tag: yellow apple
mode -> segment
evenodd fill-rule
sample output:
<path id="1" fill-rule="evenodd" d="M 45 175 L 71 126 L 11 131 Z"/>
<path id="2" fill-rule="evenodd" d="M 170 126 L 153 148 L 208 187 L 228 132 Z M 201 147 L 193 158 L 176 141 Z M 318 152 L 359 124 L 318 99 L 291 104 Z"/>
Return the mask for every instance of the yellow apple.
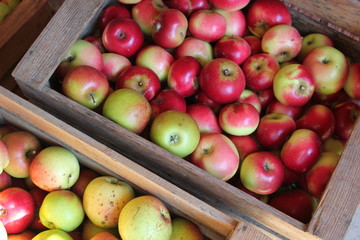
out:
<path id="1" fill-rule="evenodd" d="M 51 230 L 46 230 L 39 233 L 31 240 L 73 240 L 73 239 L 70 235 L 63 231 L 58 229 L 49 229 Z"/>
<path id="2" fill-rule="evenodd" d="M 119 237 L 118 229 L 117 226 L 113 228 L 104 228 L 97 226 L 93 223 L 87 218 L 88 219 L 85 219 L 82 225 L 82 240 L 88 240 L 95 236 L 97 234 L 103 232 L 107 232 L 117 237 Z"/>
<path id="3" fill-rule="evenodd" d="M 205 238 L 204 237 L 198 226 L 189 220 L 181 217 L 178 217 L 172 220 L 172 234 L 169 240 L 180 240 L 184 239 L 189 240 L 202 240 Z"/>

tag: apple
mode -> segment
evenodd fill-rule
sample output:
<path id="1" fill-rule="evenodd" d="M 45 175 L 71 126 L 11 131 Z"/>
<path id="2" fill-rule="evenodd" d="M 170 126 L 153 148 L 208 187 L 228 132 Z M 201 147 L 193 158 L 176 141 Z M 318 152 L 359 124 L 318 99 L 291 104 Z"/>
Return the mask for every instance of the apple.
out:
<path id="1" fill-rule="evenodd" d="M 112 82 L 116 82 L 120 73 L 125 69 L 131 66 L 132 64 L 129 59 L 124 56 L 115 53 L 111 53 L 107 52 L 109 53 L 104 53 L 102 54 L 103 64 L 102 72 L 103 72 L 108 80 L 108 81 Z"/>
<path id="2" fill-rule="evenodd" d="M 25 131 L 16 131 L 3 136 L 2 140 L 5 144 L 8 150 L 10 162 L 4 170 L 11 176 L 17 178 L 24 178 L 29 177 L 29 172 L 30 164 L 33 159 L 38 153 L 42 148 L 40 141 L 35 135 L 29 132 Z"/>
<path id="3" fill-rule="evenodd" d="M 222 9 L 220 10 L 230 11 L 239 10 L 245 7 L 249 4 L 250 0 L 208 0 L 211 5 L 215 8 Z"/>
<path id="4" fill-rule="evenodd" d="M 119 214 L 128 202 L 135 197 L 135 193 L 133 187 L 126 182 L 122 181 L 115 177 L 109 176 L 99 176 L 90 182 L 85 189 L 83 197 L 83 204 L 84 210 L 87 216 L 96 226 L 104 228 L 112 228 L 116 227 L 119 219 Z"/>
<path id="5" fill-rule="evenodd" d="M 124 6 L 117 4 L 113 4 L 106 6 L 101 12 L 99 17 L 98 18 L 98 28 L 102 33 L 105 28 L 108 22 L 115 18 L 131 18 L 131 14 L 129 10 L 129 9 Z"/>
<path id="6" fill-rule="evenodd" d="M 150 140 L 154 143 L 177 156 L 183 158 L 187 156 L 193 152 L 197 146 L 199 142 L 200 138 L 200 131 L 198 126 L 196 122 L 188 113 L 176 110 L 169 110 L 164 112 L 163 112 L 156 116 L 151 125 L 150 132 Z"/>
<path id="7" fill-rule="evenodd" d="M 73 240 L 73 239 L 69 234 L 64 231 L 57 229 L 50 229 L 41 232 L 36 235 L 32 240 L 51 240 L 55 239 L 68 240 Z"/>
<path id="8" fill-rule="evenodd" d="M 343 88 L 346 93 L 352 98 L 358 100 L 360 99 L 360 62 L 358 62 L 350 64 L 349 69 L 349 71 L 347 79 Z"/>
<path id="9" fill-rule="evenodd" d="M 11 11 L 12 11 L 20 4 L 21 0 L 2 0 L 0 1 L 8 5 Z"/>
<path id="10" fill-rule="evenodd" d="M 101 53 L 105 53 L 106 52 L 105 47 L 104 47 L 102 42 L 102 38 L 96 35 L 88 35 L 84 37 L 81 39 L 89 42 L 93 44 L 99 49 Z"/>
<path id="11" fill-rule="evenodd" d="M 233 36 L 242 37 L 245 33 L 247 29 L 245 16 L 242 10 L 223 10 L 215 7 L 214 11 L 221 14 L 225 19 L 226 21 L 226 27 L 225 36 Z"/>
<path id="12" fill-rule="evenodd" d="M 203 92 L 201 88 L 199 88 L 199 90 L 195 93 L 194 97 L 194 101 L 195 103 L 199 103 L 204 104 L 208 106 L 212 109 L 215 114 L 218 114 L 223 106 L 224 105 L 216 102 L 215 102 L 211 99 Z"/>
<path id="13" fill-rule="evenodd" d="M 322 33 L 312 33 L 305 35 L 302 40 L 302 47 L 297 57 L 296 58 L 299 62 L 303 62 L 304 59 L 309 52 L 313 49 L 320 46 L 334 46 L 332 39 L 328 36 Z"/>
<path id="14" fill-rule="evenodd" d="M 160 12 L 159 17 L 155 20 L 154 24 L 154 28 L 152 32 L 152 40 L 158 45 L 166 49 L 176 48 L 183 42 L 186 36 L 188 28 L 188 21 L 185 15 L 179 10 L 171 8 Z"/>
<path id="15" fill-rule="evenodd" d="M 247 41 L 250 47 L 251 51 L 251 55 L 253 55 L 257 54 L 262 53 L 261 44 L 261 38 L 258 37 L 253 35 L 245 35 L 247 36 L 243 36 L 243 39 Z"/>
<path id="16" fill-rule="evenodd" d="M 109 82 L 106 77 L 101 71 L 91 66 L 81 65 L 70 70 L 65 76 L 62 82 L 62 88 L 63 94 L 71 99 L 84 106 L 90 109 L 94 109 L 100 105 L 104 101 L 107 96 L 109 92 Z"/>
<path id="17" fill-rule="evenodd" d="M 255 152 L 248 155 L 244 158 L 240 167 L 240 178 L 243 185 L 249 190 L 258 194 L 266 195 L 271 194 L 277 191 L 281 185 L 283 181 L 284 175 L 284 168 L 282 163 L 279 157 L 274 154 L 270 152 L 264 151 L 258 151 L 260 152 Z"/>
<path id="18" fill-rule="evenodd" d="M 338 154 L 341 155 L 344 149 L 345 145 L 345 141 L 337 138 L 334 137 L 336 136 L 332 136 L 324 140 L 323 145 L 323 152 L 333 152 Z"/>
<path id="19" fill-rule="evenodd" d="M 130 18 L 115 18 L 110 21 L 106 26 L 102 34 L 102 40 L 105 47 L 107 51 L 115 53 L 122 55 L 126 57 L 131 57 L 135 55 L 142 46 L 144 42 L 144 35 L 140 27 L 136 21 Z"/>
<path id="20" fill-rule="evenodd" d="M 144 34 L 148 36 L 151 36 L 154 26 L 154 22 L 159 16 L 160 12 L 165 10 L 169 8 L 164 4 L 165 3 L 161 0 L 143 0 L 136 4 L 131 8 L 131 12 L 132 18 L 133 19 L 137 22 Z"/>
<path id="21" fill-rule="evenodd" d="M 335 105 L 332 109 L 333 112 L 335 117 L 335 127 L 334 134 L 339 137 L 346 140 L 349 138 L 354 127 L 360 114 L 360 106 L 355 103 L 352 101 L 344 101 Z"/>
<path id="22" fill-rule="evenodd" d="M 167 1 L 167 3 L 170 8 L 174 8 L 179 10 L 184 13 L 187 17 L 191 15 L 194 12 L 201 9 L 210 9 L 211 6 L 208 0 L 171 0 Z"/>
<path id="23" fill-rule="evenodd" d="M 269 88 L 258 92 L 257 94 L 258 94 L 261 105 L 261 109 L 265 110 L 274 99 L 275 101 L 274 91 L 273 93 L 273 88 Z"/>
<path id="24" fill-rule="evenodd" d="M 197 225 L 191 221 L 185 218 L 181 217 L 177 217 L 172 219 L 172 232 L 171 236 L 168 240 L 179 240 L 183 239 L 192 240 L 201 240 L 205 239 L 203 234 Z"/>
<path id="25" fill-rule="evenodd" d="M 89 239 L 91 240 L 120 240 L 112 234 L 108 232 L 101 232 L 96 234 L 91 238 Z"/>
<path id="26" fill-rule="evenodd" d="M 282 113 L 286 114 L 290 116 L 295 120 L 303 113 L 303 106 L 291 106 L 285 105 L 279 102 L 278 100 L 274 99 L 267 105 L 266 112 L 267 114 L 272 113 Z"/>
<path id="27" fill-rule="evenodd" d="M 349 68 L 348 60 L 342 52 L 335 48 L 330 46 L 321 46 L 315 48 L 310 52 L 307 55 L 303 61 L 303 65 L 304 65 L 308 68 L 314 79 L 315 83 L 315 91 L 319 93 L 327 95 L 336 93 L 343 88 L 346 82 L 348 74 Z"/>
<path id="28" fill-rule="evenodd" d="M 142 1 L 140 0 L 119 0 L 117 1 L 123 4 L 136 4 Z"/>
<path id="29" fill-rule="evenodd" d="M 0 2 L 0 24 L 12 11 L 8 5 L 2 2 Z"/>
<path id="30" fill-rule="evenodd" d="M 314 104 L 305 110 L 305 112 L 296 121 L 297 128 L 304 128 L 311 129 L 319 135 L 323 141 L 333 135 L 335 128 L 335 117 L 332 110 L 328 107 L 324 105 L 320 104 Z"/>
<path id="31" fill-rule="evenodd" d="M 29 227 L 29 228 L 33 230 L 38 231 L 46 230 L 48 228 L 41 223 L 39 215 L 39 210 L 42 204 L 44 199 L 48 193 L 48 192 L 37 187 L 35 187 L 31 189 L 30 188 L 29 192 L 33 198 L 35 207 L 35 213 L 32 221 Z"/>
<path id="32" fill-rule="evenodd" d="M 129 88 L 134 90 L 138 92 L 142 95 L 149 101 L 150 101 L 160 92 L 161 88 L 161 84 L 160 80 L 155 72 L 149 68 L 141 66 L 129 66 L 120 73 L 116 82 L 115 90 L 123 88 Z"/>
<path id="33" fill-rule="evenodd" d="M 189 156 L 189 161 L 198 167 L 209 173 L 211 175 L 223 181 L 227 181 L 233 177 L 236 173 L 238 169 L 239 165 L 239 154 L 235 145 L 227 136 L 221 133 L 205 133 L 200 135 L 200 140 L 196 148 Z"/>
<path id="34" fill-rule="evenodd" d="M 4 168 L 8 166 L 10 162 L 10 158 L 7 146 L 5 144 L 1 139 L 0 141 L 0 174 L 2 174 Z"/>
<path id="35" fill-rule="evenodd" d="M 151 118 L 152 120 L 156 117 L 161 113 L 170 110 L 175 110 L 183 112 L 186 112 L 187 106 L 185 98 L 178 93 L 178 92 L 173 89 L 162 89 L 156 96 L 155 98 L 150 101 L 151 111 Z"/>
<path id="36" fill-rule="evenodd" d="M 151 44 L 143 47 L 140 50 L 136 56 L 135 61 L 136 65 L 145 67 L 149 68 L 155 72 L 158 76 L 161 82 L 165 82 L 167 78 L 169 70 L 171 66 L 175 59 L 174 58 L 172 54 L 171 54 L 165 49 L 158 45 Z"/>
<path id="37" fill-rule="evenodd" d="M 296 130 L 296 124 L 294 119 L 290 116 L 286 114 L 282 113 L 270 113 L 262 116 L 259 123 L 258 127 L 256 130 L 255 135 L 257 140 L 260 145 L 268 149 L 276 149 L 281 148 L 290 135 Z"/>
<path id="38" fill-rule="evenodd" d="M 290 12 L 286 5 L 282 1 L 278 0 L 256 0 L 251 3 L 248 8 L 246 16 L 246 20 L 249 31 L 254 35 L 258 37 L 262 38 L 266 31 L 270 28 L 277 25 L 283 24 L 288 25 L 292 25 L 292 17 Z"/>
<path id="39" fill-rule="evenodd" d="M 229 59 L 223 58 L 215 58 L 206 64 L 202 69 L 200 75 L 200 79 L 199 83 L 201 88 L 207 96 L 215 102 L 222 104 L 226 104 L 235 101 L 241 94 L 245 87 L 245 78 L 243 72 L 238 64 Z"/>
<path id="40" fill-rule="evenodd" d="M 244 136 L 252 134 L 257 128 L 259 124 L 260 119 L 260 115 L 258 111 L 252 104 L 247 103 L 233 102 L 235 103 L 230 103 L 223 106 L 219 113 L 218 120 L 220 126 L 222 130 L 229 134 L 237 136 Z"/>
<path id="41" fill-rule="evenodd" d="M 281 103 L 285 105 L 298 107 L 303 106 L 310 101 L 315 90 L 315 83 L 311 73 L 308 68 L 301 64 L 290 64 L 280 69 L 275 75 L 273 81 L 273 89 L 275 98 Z"/>
<path id="42" fill-rule="evenodd" d="M 199 87 L 199 78 L 202 67 L 200 63 L 195 57 L 191 56 L 186 56 L 175 59 L 175 60 L 170 67 L 167 79 L 167 84 L 168 88 L 173 89 L 177 92 L 184 97 L 188 97 L 194 95 L 198 91 Z"/>
<path id="43" fill-rule="evenodd" d="M 0 192 L 6 189 L 7 188 L 9 188 L 12 184 L 12 178 L 7 172 L 3 171 L 2 172 L 1 174 L 0 172 Z"/>
<path id="44" fill-rule="evenodd" d="M 118 229 L 117 226 L 113 228 L 105 228 L 96 226 L 94 223 L 92 223 L 90 219 L 86 218 L 85 218 L 83 223 L 82 224 L 82 229 L 81 227 L 82 233 L 82 239 L 90 239 L 97 234 L 103 232 L 108 232 L 117 237 L 119 237 Z"/>
<path id="45" fill-rule="evenodd" d="M 10 187 L 0 192 L 0 221 L 4 226 L 8 234 L 13 234 L 20 233 L 26 230 L 30 225 L 33 219 L 35 212 L 35 206 L 34 201 L 31 195 L 28 191 L 21 188 L 14 187 Z"/>
<path id="46" fill-rule="evenodd" d="M 223 131 L 222 130 L 219 125 L 218 120 L 216 115 L 210 107 L 210 106 L 204 104 L 198 103 L 194 103 L 187 105 L 186 111 L 196 122 L 199 128 L 200 134 L 207 133 L 220 133 Z"/>
<path id="47" fill-rule="evenodd" d="M 262 38 L 261 45 L 262 51 L 271 55 L 280 63 L 292 60 L 298 55 L 301 49 L 302 45 L 302 37 L 297 29 L 293 26 L 284 24 L 280 24 L 272 27 L 265 32 Z"/>
<path id="48" fill-rule="evenodd" d="M 151 195 L 143 195 L 135 198 L 129 201 L 123 208 L 119 216 L 118 227 L 120 235 L 123 240 L 135 239 L 140 240 L 169 240 L 172 233 L 172 224 L 171 217 L 169 211 L 162 201 L 158 198 Z"/>
<path id="49" fill-rule="evenodd" d="M 276 74 L 280 70 L 280 66 L 275 57 L 265 53 L 259 53 L 248 57 L 244 62 L 241 67 L 245 76 L 246 82 L 246 87 L 254 91 L 262 91 L 273 87 L 273 80 Z"/>
<path id="50" fill-rule="evenodd" d="M 291 187 L 297 184 L 297 183 L 302 175 L 304 175 L 303 173 L 299 173 L 291 170 L 285 167 L 284 168 L 284 178 L 282 184 L 282 186 L 287 187 Z"/>
<path id="51" fill-rule="evenodd" d="M 301 173 L 307 172 L 316 162 L 320 158 L 322 144 L 321 139 L 318 134 L 313 131 L 309 129 L 296 129 L 290 136 L 288 140 L 284 143 L 281 149 L 281 159 L 284 165 L 291 170 Z"/>
<path id="52" fill-rule="evenodd" d="M 9 133 L 16 131 L 20 130 L 19 129 L 13 125 L 9 124 L 3 124 L 5 125 L 0 125 L 0 140 L 6 135 Z"/>
<path id="53" fill-rule="evenodd" d="M 238 36 L 224 36 L 215 43 L 214 48 L 214 54 L 215 58 L 226 58 L 231 60 L 240 65 L 249 57 L 251 53 L 251 49 L 247 41 L 242 38 Z"/>
<path id="54" fill-rule="evenodd" d="M 75 41 L 75 42 L 65 54 L 62 59 L 56 70 L 57 75 L 62 79 L 70 70 L 78 66 L 83 65 L 89 66 L 93 67 L 101 72 L 103 65 L 102 54 L 98 47 L 90 42 L 85 40 L 80 39 Z"/>
<path id="55" fill-rule="evenodd" d="M 74 184 L 70 189 L 73 192 L 78 195 L 79 198 L 82 199 L 86 186 L 94 179 L 99 176 L 101 176 L 97 172 L 89 168 L 81 167 L 80 170 L 79 176 L 77 180 Z"/>
<path id="56" fill-rule="evenodd" d="M 253 90 L 247 89 L 245 88 L 239 97 L 236 101 L 237 102 L 244 103 L 248 103 L 252 105 L 256 108 L 259 113 L 261 113 L 262 109 L 261 108 L 261 103 L 259 97 L 256 92 L 252 91 Z"/>
<path id="57" fill-rule="evenodd" d="M 227 136 L 234 144 L 238 151 L 239 155 L 240 162 L 248 155 L 251 153 L 256 152 L 260 150 L 258 142 L 257 142 L 253 136 L 254 135 L 241 136 L 227 135 Z"/>
<path id="58" fill-rule="evenodd" d="M 194 37 L 201 40 L 209 42 L 214 42 L 218 40 L 224 36 L 226 32 L 226 28 L 227 24 L 224 16 L 219 13 L 209 9 L 199 10 L 191 14 L 188 19 L 188 29 L 190 34 Z"/>
<path id="59" fill-rule="evenodd" d="M 316 202 L 309 193 L 303 190 L 299 189 L 291 189 L 286 191 L 281 192 L 271 197 L 268 203 L 271 206 L 301 222 L 306 224 L 309 223 L 316 208 Z"/>
<path id="60" fill-rule="evenodd" d="M 8 236 L 8 240 L 32 240 L 36 235 L 37 234 L 29 230 L 27 230 L 23 232 L 18 234 L 12 234 Z M 1 237 L 1 233 L 0 235 Z"/>
<path id="61" fill-rule="evenodd" d="M 213 49 L 212 45 L 208 42 L 195 38 L 190 36 L 190 37 L 185 38 L 185 39 L 181 45 L 175 49 L 174 53 L 175 59 L 179 59 L 179 58 L 187 56 L 191 56 L 195 58 L 200 62 L 201 66 L 203 66 L 214 58 L 213 54 Z"/>
<path id="62" fill-rule="evenodd" d="M 151 114 L 151 108 L 150 104 L 146 98 L 141 94 L 134 89 L 126 88 L 121 88 L 123 89 L 118 89 L 112 92 L 106 99 L 103 106 L 102 113 L 103 116 L 111 120 L 128 130 L 137 134 L 139 134 L 143 131 L 150 120 Z"/>

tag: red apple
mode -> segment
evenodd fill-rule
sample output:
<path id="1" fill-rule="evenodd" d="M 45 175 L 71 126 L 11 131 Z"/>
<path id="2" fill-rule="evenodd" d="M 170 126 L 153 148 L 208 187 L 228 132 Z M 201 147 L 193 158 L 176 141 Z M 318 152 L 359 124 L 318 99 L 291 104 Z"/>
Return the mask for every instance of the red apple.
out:
<path id="1" fill-rule="evenodd" d="M 32 240 L 36 235 L 37 234 L 32 231 L 28 230 L 25 231 L 18 234 L 11 234 L 9 235 L 7 240 Z"/>
<path id="2" fill-rule="evenodd" d="M 101 33 L 104 30 L 108 22 L 115 18 L 131 18 L 131 14 L 128 8 L 118 4 L 113 4 L 106 6 L 101 12 L 101 13 L 98 19 L 98 27 Z"/>
<path id="3" fill-rule="evenodd" d="M 105 53 L 106 51 L 104 46 L 102 42 L 102 38 L 94 35 L 89 35 L 84 37 L 81 39 L 89 42 L 96 46 L 100 51 L 101 53 Z"/>
<path id="4" fill-rule="evenodd" d="M 246 21 L 244 13 L 239 9 L 240 10 L 222 10 L 218 8 L 215 8 L 214 11 L 221 14 L 225 19 L 226 21 L 226 27 L 225 36 L 236 36 L 241 37 L 245 34 L 246 28 Z"/>
<path id="5" fill-rule="evenodd" d="M 91 169 L 82 167 L 80 170 L 80 173 L 78 178 L 74 185 L 70 188 L 71 191 L 78 195 L 79 198 L 82 199 L 85 189 L 89 182 L 90 182 L 97 177 L 100 176 L 98 173 Z"/>
<path id="6" fill-rule="evenodd" d="M 244 103 L 248 103 L 252 105 L 256 108 L 259 113 L 261 113 L 261 103 L 259 97 L 255 92 L 248 89 L 244 89 L 240 96 L 239 97 L 236 101 L 237 102 Z"/>
<path id="7" fill-rule="evenodd" d="M 132 65 L 132 64 L 129 59 L 124 56 L 114 53 L 103 53 L 102 56 L 103 62 L 103 66 L 102 71 L 110 82 L 116 82 L 117 79 L 120 73 L 126 68 Z"/>
<path id="8" fill-rule="evenodd" d="M 206 64 L 202 69 L 200 76 L 200 87 L 209 98 L 218 103 L 223 104 L 229 103 L 235 101 L 241 94 L 245 87 L 245 78 L 243 72 L 238 64 L 237 64 L 231 60 L 223 58 L 215 58 L 215 59 Z"/>
<path id="9" fill-rule="evenodd" d="M 6 189 L 0 193 L 0 220 L 3 224 L 8 234 L 15 234 L 24 231 L 28 228 L 32 221 L 34 216 L 35 210 L 35 206 L 33 198 L 29 192 L 20 188 L 12 187 Z"/>
<path id="10" fill-rule="evenodd" d="M 7 172 L 3 171 L 2 172 L 1 174 L 0 172 L 0 192 L 11 186 L 12 182 L 12 178 Z"/>
<path id="11" fill-rule="evenodd" d="M 6 135 L 9 133 L 16 131 L 20 130 L 19 129 L 13 125 L 6 124 L 4 125 L 0 125 L 0 139 L 1 139 Z"/>
<path id="12" fill-rule="evenodd" d="M 223 10 L 230 11 L 239 10 L 247 6 L 250 1 L 251 0 L 209 0 L 210 4 L 215 8 L 217 8 Z"/>
<path id="13" fill-rule="evenodd" d="M 175 49 L 174 55 L 176 59 L 186 56 L 191 56 L 196 58 L 200 63 L 202 66 L 214 59 L 213 53 L 213 49 L 212 45 L 208 42 L 192 37 L 187 37 L 180 46 Z"/>
<path id="14" fill-rule="evenodd" d="M 274 93 L 272 88 L 269 88 L 262 91 L 259 91 L 258 94 L 262 109 L 265 110 L 274 99 L 275 101 L 275 98 Z"/>
<path id="15" fill-rule="evenodd" d="M 105 28 L 102 34 L 102 39 L 104 46 L 107 50 L 107 51 L 112 52 L 128 57 L 134 56 L 142 46 L 144 41 L 144 35 L 140 27 L 135 20 L 128 18 L 115 18 L 108 23 Z"/>
<path id="16" fill-rule="evenodd" d="M 286 114 L 290 116 L 295 120 L 301 115 L 303 111 L 303 107 L 299 106 L 301 107 L 291 106 L 285 105 L 279 102 L 278 100 L 274 99 L 269 103 L 269 104 L 266 109 L 266 112 L 267 114 L 272 113 L 281 113 Z"/>
<path id="17" fill-rule="evenodd" d="M 235 175 L 238 169 L 239 165 L 239 155 L 237 150 L 233 142 L 226 136 L 220 133 L 205 133 L 200 136 L 200 140 L 195 150 L 190 154 L 189 158 L 190 162 L 204 170 L 210 174 L 223 181 L 227 181 Z"/>
<path id="18" fill-rule="evenodd" d="M 292 184 L 296 184 L 299 180 L 302 173 L 299 173 L 291 170 L 285 167 L 284 168 L 285 172 L 284 173 L 284 177 L 282 185 L 286 187 L 292 185 Z"/>
<path id="19" fill-rule="evenodd" d="M 213 111 L 210 107 L 204 104 L 198 103 L 195 103 L 187 105 L 187 109 L 186 111 L 197 123 L 201 134 L 206 133 L 220 133 L 223 131 L 222 130 L 219 125 L 217 117 Z"/>
<path id="20" fill-rule="evenodd" d="M 169 0 L 168 3 L 167 3 L 170 8 L 174 8 L 179 10 L 185 14 L 187 16 L 189 16 L 194 12 L 201 9 L 210 9 L 211 6 L 208 0 Z"/>
<path id="21" fill-rule="evenodd" d="M 343 88 L 346 93 L 352 98 L 357 99 L 355 100 L 360 100 L 360 62 L 355 62 L 357 63 L 352 63 L 349 68 L 349 71 L 347 79 Z"/>
<path id="22" fill-rule="evenodd" d="M 172 89 L 164 89 L 159 92 L 155 98 L 150 101 L 150 105 L 152 110 L 151 113 L 151 119 L 153 119 L 161 113 L 170 110 L 175 110 L 183 112 L 186 112 L 186 108 L 187 108 L 186 102 L 183 96 L 182 96 L 176 91 Z"/>
<path id="23" fill-rule="evenodd" d="M 7 147 L 3 141 L 1 139 L 0 141 L 0 175 L 3 171 L 3 169 L 9 165 L 10 159 L 9 152 Z"/>
<path id="24" fill-rule="evenodd" d="M 218 114 L 221 108 L 222 108 L 223 104 L 217 103 L 215 102 L 207 96 L 206 97 L 205 93 L 200 89 L 195 93 L 194 98 L 195 103 L 200 103 L 204 104 L 208 106 L 212 109 L 214 113 Z"/>
<path id="25" fill-rule="evenodd" d="M 29 192 L 33 198 L 34 202 L 35 210 L 34 217 L 29 227 L 34 230 L 39 231 L 48 229 L 41 223 L 39 216 L 39 210 L 42 203 L 45 197 L 48 193 L 48 192 L 37 187 L 33 188 L 34 189 L 29 190 Z"/>
<path id="26" fill-rule="evenodd" d="M 260 149 L 258 144 L 254 137 L 252 135 L 242 136 L 227 135 L 229 138 L 234 144 L 237 149 L 239 154 L 240 162 L 248 155 L 251 153 L 259 151 L 259 149 Z"/>
<path id="27" fill-rule="evenodd" d="M 302 62 L 308 53 L 313 49 L 320 46 L 332 46 L 334 45 L 332 39 L 328 36 L 324 34 L 320 33 L 310 33 L 303 37 L 302 42 L 302 46 L 301 50 L 296 58 L 299 62 Z"/>
<path id="28" fill-rule="evenodd" d="M 256 36 L 251 35 L 247 35 L 242 38 L 247 41 L 251 49 L 251 55 L 253 55 L 257 54 L 262 53 L 261 44 L 261 38 L 260 38 Z"/>
<path id="29" fill-rule="evenodd" d="M 360 115 L 360 107 L 355 103 L 351 101 L 344 101 L 335 105 L 332 109 L 335 117 L 335 129 L 334 131 L 335 135 L 343 139 L 347 139 L 349 138 L 358 118 Z"/>
<path id="30" fill-rule="evenodd" d="M 141 94 L 149 101 L 150 101 L 160 92 L 161 88 L 161 84 L 159 79 L 157 75 L 150 69 L 146 67 L 140 66 L 129 66 L 120 73 L 116 82 L 115 90 L 123 88 L 130 88 L 135 90 Z"/>
<path id="31" fill-rule="evenodd" d="M 251 49 L 247 41 L 246 41 L 242 38 L 238 36 L 224 36 L 215 43 L 214 48 L 214 57 L 217 58 L 226 58 L 231 60 L 240 65 L 249 57 L 251 53 Z"/>
<path id="32" fill-rule="evenodd" d="M 240 167 L 240 178 L 243 185 L 248 189 L 258 194 L 266 195 L 271 194 L 278 190 L 281 185 L 283 181 L 284 175 L 284 169 L 283 165 L 278 157 L 274 154 L 270 152 L 264 151 L 260 151 L 252 153 L 245 157 Z"/>
<path id="33" fill-rule="evenodd" d="M 281 159 L 284 165 L 291 170 L 301 173 L 307 172 L 316 162 L 320 158 L 322 144 L 321 139 L 318 134 L 311 130 L 307 129 L 297 129 L 291 134 L 289 138 L 282 147 L 281 152 Z"/>

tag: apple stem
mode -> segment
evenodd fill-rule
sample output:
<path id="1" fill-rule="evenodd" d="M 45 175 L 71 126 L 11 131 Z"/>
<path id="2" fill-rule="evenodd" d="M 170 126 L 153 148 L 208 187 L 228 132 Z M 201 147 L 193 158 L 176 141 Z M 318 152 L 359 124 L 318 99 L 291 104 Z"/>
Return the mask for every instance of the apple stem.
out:
<path id="1" fill-rule="evenodd" d="M 94 93 L 92 92 L 91 91 L 90 96 L 94 105 L 96 104 L 96 100 L 94 96 Z"/>
<path id="2" fill-rule="evenodd" d="M 225 69 L 223 72 L 223 73 L 225 76 L 229 76 L 230 74 L 230 73 L 229 69 Z"/>

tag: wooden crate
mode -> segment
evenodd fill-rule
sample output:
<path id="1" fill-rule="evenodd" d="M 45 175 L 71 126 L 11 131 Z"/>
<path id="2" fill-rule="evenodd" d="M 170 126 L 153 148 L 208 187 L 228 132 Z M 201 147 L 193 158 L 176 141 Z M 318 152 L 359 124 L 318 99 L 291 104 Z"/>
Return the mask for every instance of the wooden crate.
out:
<path id="1" fill-rule="evenodd" d="M 97 18 L 104 7 L 117 1 L 106 0 L 82 1 L 67 0 L 62 6 L 18 65 L 13 74 L 22 91 L 31 101 L 70 123 L 80 130 L 90 135 L 96 139 L 181 188 L 225 213 L 233 218 L 255 224 L 262 229 L 265 233 L 270 232 L 274 236 L 287 239 L 343 239 L 353 218 L 360 200 L 359 170 L 360 165 L 357 161 L 359 154 L 357 146 L 360 142 L 359 138 L 360 124 L 357 124 L 323 197 L 312 219 L 309 224 L 304 224 L 256 199 L 225 182 L 219 180 L 188 162 L 173 155 L 145 139 L 124 129 L 113 122 L 93 112 L 65 97 L 51 87 L 51 77 L 63 56 L 76 40 L 91 33 L 96 23 Z M 301 2 L 284 1 L 291 9 L 295 26 L 304 34 L 312 32 L 322 32 L 328 34 L 334 41 L 335 45 L 355 61 L 360 61 L 359 51 L 360 44 L 355 35 L 347 35 L 328 25 L 313 14 L 309 14 L 293 3 L 306 4 Z M 357 2 L 352 1 L 356 9 L 360 8 Z M 334 0 L 326 4 L 336 4 Z M 358 24 L 354 29 L 360 29 Z M 50 46 L 56 42 L 56 47 Z M 354 17 L 358 16 L 358 9 Z"/>
<path id="2" fill-rule="evenodd" d="M 41 141 L 51 145 L 57 145 L 65 147 L 73 152 L 77 157 L 82 165 L 86 166 L 102 174 L 115 176 L 131 184 L 138 193 L 143 194 L 151 194 L 161 199 L 168 207 L 171 212 L 172 216 L 180 216 L 185 217 L 197 224 L 208 239 L 225 239 L 229 240 L 244 239 L 260 239 L 267 240 L 275 238 L 270 234 L 265 233 L 256 226 L 243 221 L 236 220 L 228 216 L 215 208 L 200 200 L 176 186 L 153 173 L 134 162 L 74 128 L 24 99 L 4 88 L 0 86 L 0 125 L 7 124 L 15 125 L 19 128 L 30 132 L 36 135 Z M 243 235 L 250 238 L 242 238 Z"/>

